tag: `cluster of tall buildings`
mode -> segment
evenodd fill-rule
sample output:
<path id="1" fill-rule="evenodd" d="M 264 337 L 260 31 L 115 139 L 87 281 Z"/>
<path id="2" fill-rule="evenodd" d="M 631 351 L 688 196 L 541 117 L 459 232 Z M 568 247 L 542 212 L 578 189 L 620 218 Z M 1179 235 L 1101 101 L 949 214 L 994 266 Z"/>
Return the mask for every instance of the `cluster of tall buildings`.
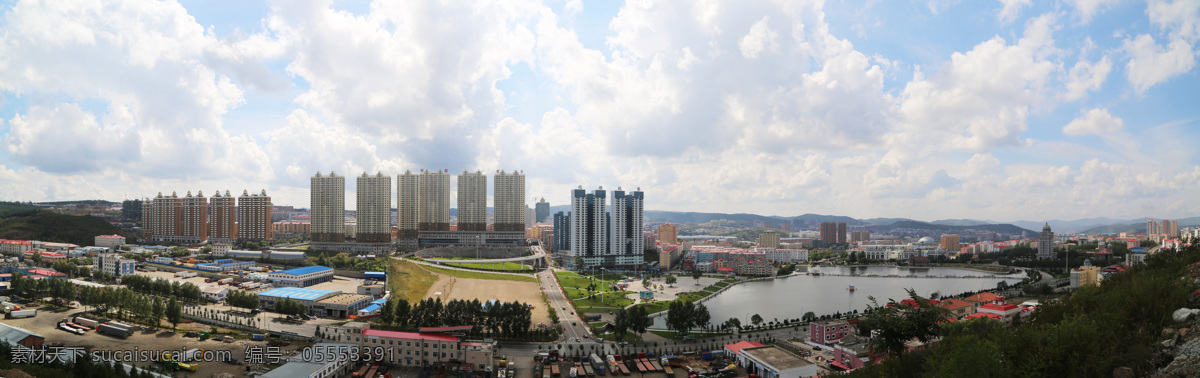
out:
<path id="1" fill-rule="evenodd" d="M 582 257 L 586 266 L 630 266 L 642 263 L 644 258 L 645 240 L 643 229 L 644 213 L 644 195 L 640 188 L 634 191 L 626 192 L 620 188 L 612 193 L 612 208 L 610 213 L 607 205 L 608 193 L 602 187 L 588 194 L 581 186 L 571 192 L 571 211 L 568 215 L 561 212 L 554 215 L 555 248 L 573 259 L 577 256 Z"/>
<path id="2" fill-rule="evenodd" d="M 826 245 L 839 244 L 843 244 L 847 242 L 846 235 L 846 222 L 821 222 L 819 228 L 819 239 Z"/>
<path id="3" fill-rule="evenodd" d="M 169 196 L 165 196 L 160 192 L 156 197 L 143 199 L 141 207 L 142 227 L 143 237 L 156 241 L 195 244 L 208 242 L 217 243 L 232 243 L 236 241 L 258 241 L 271 239 L 272 231 L 271 213 L 272 207 L 271 197 L 264 190 L 254 195 L 245 190 L 241 196 L 233 197 L 227 189 L 223 195 L 219 190 L 211 197 L 205 197 L 201 190 L 194 196 L 190 191 L 182 198 L 174 192 Z"/>
<path id="4" fill-rule="evenodd" d="M 360 246 L 391 243 L 394 237 L 407 247 L 416 247 L 420 239 L 428 239 L 429 245 L 464 244 L 467 234 L 481 242 L 494 231 L 521 234 L 504 240 L 520 240 L 525 230 L 525 177 L 523 173 L 499 171 L 494 175 L 494 222 L 488 223 L 488 178 L 480 171 L 458 174 L 457 211 L 457 223 L 452 225 L 450 212 L 451 206 L 451 175 L 445 171 L 431 171 L 421 170 L 418 174 L 408 171 L 396 177 L 396 203 L 397 215 L 394 235 L 391 220 L 391 178 L 381 173 L 370 175 L 365 173 L 357 178 L 357 213 L 355 242 Z M 311 239 L 323 249 L 361 251 L 353 247 L 340 247 L 336 243 L 345 243 L 345 178 L 331 171 L 328 175 L 318 173 L 311 178 Z"/>
<path id="5" fill-rule="evenodd" d="M 1147 221 L 1146 225 L 1147 230 L 1146 233 L 1147 237 L 1153 237 L 1178 238 L 1180 235 L 1180 229 L 1177 221 L 1167 220 L 1157 221 L 1152 219 Z"/>

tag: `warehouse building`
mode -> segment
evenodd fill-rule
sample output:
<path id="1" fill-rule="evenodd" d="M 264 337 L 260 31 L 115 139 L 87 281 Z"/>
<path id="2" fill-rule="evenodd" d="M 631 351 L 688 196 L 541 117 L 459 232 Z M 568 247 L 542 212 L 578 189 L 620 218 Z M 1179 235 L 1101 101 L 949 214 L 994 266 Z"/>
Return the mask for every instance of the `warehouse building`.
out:
<path id="1" fill-rule="evenodd" d="M 332 268 L 320 266 L 309 266 L 269 273 L 269 279 L 275 286 L 284 287 L 306 287 L 325 282 L 332 281 L 334 273 Z"/>

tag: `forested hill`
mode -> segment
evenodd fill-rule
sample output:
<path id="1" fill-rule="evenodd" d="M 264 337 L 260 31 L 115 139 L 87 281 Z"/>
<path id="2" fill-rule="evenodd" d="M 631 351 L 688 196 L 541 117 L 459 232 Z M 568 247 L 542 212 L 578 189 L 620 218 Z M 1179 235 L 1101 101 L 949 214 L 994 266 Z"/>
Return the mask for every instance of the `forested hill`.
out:
<path id="1" fill-rule="evenodd" d="M 94 244 L 94 237 L 98 235 L 113 234 L 120 234 L 120 229 L 110 224 L 102 218 L 87 216 L 74 216 L 55 213 L 47 210 L 43 210 L 36 206 L 9 202 L 0 202 L 0 239 L 36 240 L 52 242 L 62 242 L 76 244 L 80 246 L 89 246 Z"/>

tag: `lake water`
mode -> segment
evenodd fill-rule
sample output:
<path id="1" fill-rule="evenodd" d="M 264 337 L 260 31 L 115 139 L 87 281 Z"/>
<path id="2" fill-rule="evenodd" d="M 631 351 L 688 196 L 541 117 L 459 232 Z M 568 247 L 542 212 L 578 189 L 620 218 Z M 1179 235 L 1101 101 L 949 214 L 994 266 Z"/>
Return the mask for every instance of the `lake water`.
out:
<path id="1" fill-rule="evenodd" d="M 985 276 L 992 274 L 978 271 L 952 268 L 918 268 L 873 266 L 869 267 L 812 267 L 811 271 L 826 274 L 821 276 L 797 275 L 771 280 L 741 283 L 717 295 L 704 303 L 710 311 L 712 323 L 719 324 L 732 317 L 739 318 L 743 324 L 749 324 L 750 315 L 758 314 L 767 321 L 776 319 L 801 318 L 808 310 L 820 315 L 857 310 L 861 313 L 870 303 L 869 297 L 873 296 L 881 304 L 891 299 L 899 300 L 909 298 L 905 289 L 914 289 L 918 295 L 927 297 L 935 292 L 945 295 L 953 295 L 969 291 L 994 289 L 1001 280 L 1013 285 L 1025 278 L 1024 273 L 1005 275 L 1001 278 L 928 278 L 924 277 Z M 665 315 L 656 318 L 654 328 L 665 328 Z M 888 275 L 914 275 L 918 277 L 877 277 Z M 847 289 L 852 285 L 857 289 L 852 292 Z"/>

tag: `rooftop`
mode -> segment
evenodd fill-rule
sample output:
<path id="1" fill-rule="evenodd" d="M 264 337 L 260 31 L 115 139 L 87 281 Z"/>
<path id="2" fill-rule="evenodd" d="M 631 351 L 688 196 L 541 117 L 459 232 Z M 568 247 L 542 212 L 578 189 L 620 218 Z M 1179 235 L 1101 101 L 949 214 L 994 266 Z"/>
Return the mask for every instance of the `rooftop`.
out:
<path id="1" fill-rule="evenodd" d="M 977 294 L 965 298 L 966 301 L 977 302 L 991 302 L 995 300 L 1001 296 L 988 292 L 985 292 Z"/>
<path id="2" fill-rule="evenodd" d="M 365 299 L 369 299 L 372 297 L 364 295 L 343 293 L 329 298 L 324 299 L 319 301 L 319 303 L 326 303 L 343 305 L 347 305 L 358 302 Z"/>
<path id="3" fill-rule="evenodd" d="M 298 276 L 328 270 L 332 271 L 333 269 L 329 267 L 319 266 L 310 266 L 306 267 L 295 268 L 276 272 L 275 273 L 289 274 Z"/>
<path id="4" fill-rule="evenodd" d="M 765 345 L 760 343 L 751 341 L 745 341 L 745 340 L 737 343 L 724 345 L 724 348 L 730 351 L 735 354 L 743 349 L 747 348 L 760 347 Z"/>
<path id="5" fill-rule="evenodd" d="M 939 306 L 948 310 L 953 310 L 969 306 L 973 306 L 973 304 L 969 302 L 962 300 L 950 298 L 943 301 Z"/>
<path id="6" fill-rule="evenodd" d="M 964 317 L 964 318 L 968 320 L 976 318 L 984 317 L 992 319 L 999 319 L 1003 318 L 999 315 L 991 313 L 974 313 L 976 314 L 971 314 Z"/>
<path id="7" fill-rule="evenodd" d="M 442 334 L 421 333 L 409 332 L 388 331 L 382 330 L 369 329 L 362 332 L 363 335 L 369 337 L 383 337 L 409 339 L 420 340 L 445 341 L 458 342 L 459 338 L 454 336 Z"/>
<path id="8" fill-rule="evenodd" d="M 789 353 L 775 346 L 763 346 L 743 349 L 742 353 L 766 364 L 779 371 L 784 371 L 807 366 L 812 364 L 802 358 Z"/>
<path id="9" fill-rule="evenodd" d="M 339 291 L 331 290 L 303 288 L 289 287 L 282 287 L 280 288 L 274 288 L 258 293 L 259 296 L 296 299 L 299 300 L 306 300 L 310 301 L 315 300 L 327 295 L 339 293 Z"/>

